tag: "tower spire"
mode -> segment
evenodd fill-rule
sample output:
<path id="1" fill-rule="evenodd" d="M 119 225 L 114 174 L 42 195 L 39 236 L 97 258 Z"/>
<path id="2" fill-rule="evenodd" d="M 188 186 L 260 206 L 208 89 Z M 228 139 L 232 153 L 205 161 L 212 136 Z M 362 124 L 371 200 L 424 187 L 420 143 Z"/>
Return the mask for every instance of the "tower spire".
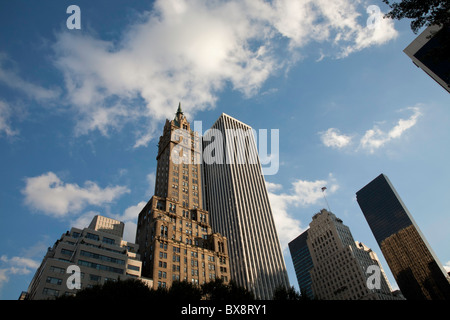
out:
<path id="1" fill-rule="evenodd" d="M 181 107 L 181 102 L 179 102 L 179 106 L 178 107 L 176 115 L 177 114 L 178 115 L 179 114 L 183 114 Z"/>

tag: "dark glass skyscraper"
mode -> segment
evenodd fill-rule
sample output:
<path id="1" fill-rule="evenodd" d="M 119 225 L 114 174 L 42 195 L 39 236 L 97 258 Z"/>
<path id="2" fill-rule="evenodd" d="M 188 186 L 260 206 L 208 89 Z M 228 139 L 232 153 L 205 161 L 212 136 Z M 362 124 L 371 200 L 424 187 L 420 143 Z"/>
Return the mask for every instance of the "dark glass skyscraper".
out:
<path id="1" fill-rule="evenodd" d="M 435 254 L 416 224 L 411 215 L 389 180 L 386 175 L 382 174 L 356 193 L 358 203 L 375 237 L 399 287 L 405 298 L 417 300 L 424 299 L 450 299 L 450 286 L 448 277 Z"/>
<path id="2" fill-rule="evenodd" d="M 310 252 L 307 245 L 307 238 L 308 230 L 306 230 L 296 238 L 289 243 L 289 248 L 293 263 L 296 274 L 297 280 L 300 288 L 301 294 L 306 296 L 311 299 L 313 298 L 313 294 L 311 286 L 311 280 L 310 271 L 313 267 L 313 263 Z"/>

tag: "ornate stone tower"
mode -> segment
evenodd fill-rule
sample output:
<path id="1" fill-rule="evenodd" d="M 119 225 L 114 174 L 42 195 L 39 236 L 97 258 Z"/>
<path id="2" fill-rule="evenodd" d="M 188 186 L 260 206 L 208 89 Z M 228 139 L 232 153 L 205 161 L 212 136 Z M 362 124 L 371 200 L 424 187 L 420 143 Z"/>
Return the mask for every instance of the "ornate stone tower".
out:
<path id="1" fill-rule="evenodd" d="M 200 158 L 201 142 L 197 132 L 192 131 L 190 126 L 179 105 L 174 119 L 165 123 L 163 134 L 159 139 L 157 161 L 157 170 L 154 195 L 139 214 L 136 238 L 143 263 L 142 275 L 153 279 L 154 287 L 168 287 L 176 280 L 186 280 L 199 285 L 217 278 L 221 278 L 226 282 L 230 281 L 227 241 L 226 237 L 213 232 L 211 228 L 209 213 L 202 209 L 201 162 Z"/>

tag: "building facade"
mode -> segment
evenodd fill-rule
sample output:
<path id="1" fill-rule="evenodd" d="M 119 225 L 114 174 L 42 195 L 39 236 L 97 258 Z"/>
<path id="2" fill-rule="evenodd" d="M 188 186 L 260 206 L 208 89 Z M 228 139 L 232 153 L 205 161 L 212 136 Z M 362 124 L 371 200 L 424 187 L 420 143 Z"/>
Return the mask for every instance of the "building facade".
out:
<path id="1" fill-rule="evenodd" d="M 143 275 L 153 279 L 153 287 L 170 287 L 173 281 L 187 281 L 200 285 L 220 277 L 226 284 L 230 279 L 230 273 L 227 238 L 213 231 L 210 224 L 210 213 L 203 209 L 200 152 L 201 141 L 197 132 L 192 131 L 190 125 L 179 106 L 175 118 L 171 121 L 167 120 L 158 144 L 157 169 L 154 195 L 139 214 L 136 237 L 143 263 Z"/>
<path id="2" fill-rule="evenodd" d="M 425 299 L 450 299 L 450 291 L 449 278 L 442 265 L 418 227 L 415 221 L 386 175 L 381 174 L 367 185 L 357 192 L 357 201 L 375 237 L 399 287 L 406 299 L 420 300 Z"/>
<path id="3" fill-rule="evenodd" d="M 450 26 L 445 27 L 436 25 L 432 25 L 428 27 L 418 36 L 404 49 L 404 53 L 409 57 L 416 66 L 420 68 L 440 85 L 448 92 L 450 93 L 450 61 L 444 48 L 444 44 L 449 41 L 450 33 Z"/>
<path id="4" fill-rule="evenodd" d="M 306 244 L 311 255 L 312 265 L 309 271 L 311 279 L 311 286 L 314 298 L 322 300 L 393 300 L 397 299 L 391 292 L 390 287 L 380 264 L 375 255 L 371 255 L 371 250 L 355 242 L 348 226 L 344 225 L 343 221 L 327 210 L 323 209 L 318 213 L 314 215 L 307 231 Z M 303 273 L 308 272 L 304 269 Z"/>
<path id="5" fill-rule="evenodd" d="M 78 267 L 80 271 L 80 289 L 88 288 L 98 284 L 103 284 L 108 281 L 124 280 L 128 278 L 139 278 L 150 286 L 151 280 L 141 278 L 141 263 L 136 244 L 127 242 L 122 239 L 124 226 L 123 222 L 101 216 L 95 216 L 88 228 L 83 229 L 73 228 L 65 233 L 48 251 L 36 272 L 23 299 L 34 300 L 46 300 L 65 295 L 74 295 L 78 289 L 72 287 L 68 282 L 72 283 L 69 279 L 73 274 L 73 266 Z"/>
<path id="6" fill-rule="evenodd" d="M 257 299 L 271 299 L 275 288 L 279 286 L 289 287 L 289 282 L 280 244 L 275 226 L 255 141 L 251 127 L 223 113 L 212 127 L 203 135 L 203 176 L 205 189 L 204 198 L 205 207 L 211 214 L 211 224 L 214 230 L 227 237 L 230 260 L 231 277 L 239 285 L 253 292 Z"/>
<path id="7" fill-rule="evenodd" d="M 313 294 L 311 284 L 311 278 L 310 271 L 313 267 L 313 263 L 309 249 L 307 243 L 308 229 L 305 231 L 296 238 L 289 243 L 289 248 L 294 267 L 301 295 L 305 295 L 308 299 L 313 299 Z"/>

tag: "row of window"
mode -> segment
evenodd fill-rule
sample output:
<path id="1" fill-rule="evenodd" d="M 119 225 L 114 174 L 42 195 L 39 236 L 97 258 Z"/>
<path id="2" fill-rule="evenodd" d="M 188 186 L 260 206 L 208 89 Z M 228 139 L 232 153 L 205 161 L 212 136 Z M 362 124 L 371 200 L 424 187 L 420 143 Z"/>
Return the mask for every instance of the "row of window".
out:
<path id="1" fill-rule="evenodd" d="M 200 254 L 196 251 L 190 251 L 192 259 L 193 258 L 197 258 L 200 256 L 202 260 L 205 260 L 205 254 L 203 253 Z M 166 251 L 168 250 L 168 243 L 163 241 L 161 241 L 159 246 L 161 250 L 162 249 Z M 175 246 L 171 247 L 173 248 L 174 256 L 178 256 L 177 253 L 179 254 L 181 251 L 180 247 Z M 215 262 L 216 261 L 216 257 L 212 255 L 206 255 L 206 259 L 211 262 Z M 221 264 L 225 264 L 226 262 L 226 257 L 220 256 L 218 257 Z M 167 258 L 167 253 L 162 251 L 158 254 L 160 258 Z M 220 246 L 223 250 L 224 248 L 224 244 L 220 242 L 219 243 L 219 248 Z M 189 254 L 187 249 L 183 249 L 185 255 Z M 185 259 L 187 259 L 186 256 Z"/>
<path id="2" fill-rule="evenodd" d="M 158 279 L 167 279 L 167 272 L 165 271 L 159 270 L 158 273 Z M 192 269 L 191 271 L 191 275 L 194 276 L 199 276 L 199 272 L 198 269 Z M 216 274 L 214 273 L 209 273 L 209 279 L 214 279 L 216 278 Z M 179 274 L 173 274 L 173 279 L 171 280 L 179 280 Z M 174 266 L 173 271 L 181 272 L 179 266 Z M 204 271 L 202 271 L 202 275 L 204 279 L 206 276 L 206 272 Z M 187 273 L 187 268 L 184 268 L 184 272 Z M 227 278 L 226 275 L 225 278 Z"/>
<path id="3" fill-rule="evenodd" d="M 115 263 L 121 265 L 125 265 L 125 260 L 119 259 L 112 257 L 102 255 L 86 251 L 82 250 L 80 252 L 81 257 L 82 256 L 83 256 L 99 260 L 108 262 Z"/>
<path id="4" fill-rule="evenodd" d="M 84 266 L 95 269 L 105 271 L 119 274 L 123 274 L 124 272 L 124 270 L 122 269 L 104 265 L 91 262 L 82 260 L 78 260 L 78 265 L 83 266 Z"/>
<path id="5" fill-rule="evenodd" d="M 162 288 L 166 288 L 167 286 L 167 282 L 163 281 L 158 281 L 158 287 Z M 199 283 L 199 280 L 195 278 L 191 278 L 191 282 L 196 285 L 200 284 Z M 179 275 L 175 275 L 175 273 L 172 278 L 173 281 L 179 281 L 180 279 Z M 209 280 L 213 280 L 217 277 L 213 274 L 211 274 L 210 273 Z M 222 276 L 222 279 L 226 282 L 228 282 L 228 277 L 224 276 Z M 184 282 L 188 280 L 187 276 L 185 276 L 184 278 Z M 204 280 L 203 279 L 202 284 L 204 284 L 207 282 Z M 165 278 L 161 277 L 160 279 L 165 279 L 167 276 L 167 274 Z"/>
<path id="6" fill-rule="evenodd" d="M 63 279 L 55 277 L 49 276 L 46 279 L 46 283 L 52 284 L 55 285 L 60 285 L 63 283 Z M 100 282 L 101 280 L 101 276 L 93 274 L 89 274 L 89 280 L 92 281 Z M 110 281 L 116 281 L 118 280 L 114 278 L 104 277 L 104 280 L 105 282 Z M 81 279 L 84 279 L 85 275 L 84 273 L 81 273 L 80 276 Z"/>
<path id="7" fill-rule="evenodd" d="M 88 231 L 84 237 L 88 239 L 91 239 L 96 241 L 100 241 L 100 236 L 96 234 L 90 233 Z M 115 240 L 111 238 L 106 237 L 102 237 L 102 242 L 105 243 L 114 245 L 115 244 Z M 77 232 L 72 232 L 72 237 L 75 238 L 79 238 L 81 235 L 81 233 Z"/>

